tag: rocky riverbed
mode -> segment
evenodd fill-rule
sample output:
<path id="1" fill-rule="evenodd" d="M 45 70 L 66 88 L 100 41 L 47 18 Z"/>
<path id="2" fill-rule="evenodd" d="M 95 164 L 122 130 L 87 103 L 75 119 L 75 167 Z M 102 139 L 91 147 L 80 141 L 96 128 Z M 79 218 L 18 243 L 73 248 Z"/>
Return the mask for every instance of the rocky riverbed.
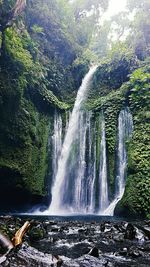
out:
<path id="1" fill-rule="evenodd" d="M 133 223 L 124 221 L 120 222 L 111 221 L 91 222 L 67 221 L 56 221 L 45 219 L 41 219 L 39 220 L 28 218 L 31 224 L 29 230 L 24 236 L 22 244 L 7 253 L 7 249 L 0 245 L 0 266 L 20 267 L 29 266 L 40 266 L 45 267 L 49 266 L 53 267 L 57 266 L 68 267 L 127 267 L 133 266 L 140 267 L 150 267 L 150 221 L 138 221 Z M 25 218 L 19 218 L 8 216 L 0 216 L 0 232 L 7 236 L 11 240 L 18 229 L 23 225 L 26 220 Z"/>

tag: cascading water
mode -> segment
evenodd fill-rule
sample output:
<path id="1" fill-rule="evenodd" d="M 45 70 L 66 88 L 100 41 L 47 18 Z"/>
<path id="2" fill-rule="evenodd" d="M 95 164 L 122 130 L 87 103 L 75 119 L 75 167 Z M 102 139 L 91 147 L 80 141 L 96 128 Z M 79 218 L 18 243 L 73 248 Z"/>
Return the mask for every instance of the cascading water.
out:
<path id="1" fill-rule="evenodd" d="M 99 206 L 100 213 L 104 211 L 108 206 L 109 203 L 108 198 L 108 190 L 107 173 L 107 164 L 106 149 L 106 145 L 105 128 L 105 121 L 103 116 L 102 115 L 101 132 L 101 137 L 100 154 L 100 163 L 99 176 L 100 194 L 99 193 L 100 199 L 100 208 Z"/>
<path id="2" fill-rule="evenodd" d="M 97 115 L 98 114 L 82 110 L 82 102 L 86 99 L 87 91 L 93 75 L 96 70 L 96 67 L 92 67 L 84 79 L 78 92 L 74 107 L 72 112 L 66 112 L 66 123 L 62 122 L 61 114 L 55 111 L 54 118 L 54 127 L 53 134 L 49 139 L 49 154 L 52 150 L 52 161 L 50 161 L 50 170 L 49 174 L 52 199 L 49 209 L 42 214 L 51 215 L 70 214 L 74 213 L 79 214 L 92 214 L 96 213 L 100 215 L 106 215 L 113 216 L 115 207 L 124 194 L 126 174 L 127 159 L 126 142 L 131 136 L 133 129 L 132 115 L 130 113 L 128 108 L 123 109 L 120 113 L 118 119 L 117 152 L 117 162 L 115 194 L 114 200 L 109 205 L 108 189 L 107 164 L 106 141 L 105 121 L 104 114 L 100 114 L 99 121 Z M 40 214 L 40 210 L 37 210 L 33 213 Z M 51 171 L 53 171 L 53 174 L 51 178 Z M 64 139 L 63 146 L 62 143 L 63 138 Z"/>
<path id="3" fill-rule="evenodd" d="M 87 181 L 87 212 L 90 213 L 94 213 L 95 211 L 96 205 L 95 207 L 96 193 L 96 188 L 95 190 L 96 182 L 96 127 L 94 124 L 94 128 L 92 132 L 92 125 L 91 121 L 92 115 L 90 112 L 89 116 L 88 133 L 88 146 L 89 150 L 88 157 L 88 162 Z"/>
<path id="4" fill-rule="evenodd" d="M 89 85 L 94 74 L 97 68 L 98 67 L 94 66 L 89 71 L 83 80 L 82 83 L 81 87 L 79 89 L 75 103 L 69 122 L 68 129 L 65 136 L 64 142 L 62 148 L 60 157 L 58 161 L 58 168 L 57 173 L 55 179 L 54 185 L 52 189 L 52 200 L 51 204 L 49 208 L 49 213 L 54 214 L 60 214 L 64 208 L 65 211 L 67 209 L 64 205 L 64 200 L 66 193 L 64 190 L 64 182 L 66 188 L 66 183 L 69 184 L 69 178 L 67 175 L 67 165 L 70 155 L 72 148 L 73 143 L 76 138 L 77 133 L 78 131 L 78 127 L 80 115 L 82 104 L 86 97 Z"/>
<path id="5" fill-rule="evenodd" d="M 76 135 L 72 143 L 70 150 L 70 155 L 67 163 L 66 170 L 66 175 L 62 185 L 61 200 L 62 207 L 65 207 L 65 212 L 90 214 L 97 213 L 101 214 L 108 206 L 108 192 L 107 171 L 106 148 L 105 127 L 105 123 L 104 116 L 100 116 L 100 119 L 98 127 L 101 125 L 101 140 L 99 145 L 100 147 L 100 160 L 98 161 L 99 167 L 98 177 L 96 174 L 96 155 L 97 151 L 96 124 L 92 117 L 92 112 L 86 112 L 80 111 Z M 56 127 L 53 127 L 58 129 L 58 117 L 56 123 Z M 58 139 L 57 142 L 53 142 L 56 147 L 55 143 L 58 143 Z M 97 193 L 96 188 L 99 188 Z M 58 151 L 55 148 L 54 151 Z M 56 157 L 54 154 L 54 160 Z"/>
<path id="6" fill-rule="evenodd" d="M 54 119 L 54 132 L 52 138 L 53 155 L 52 162 L 53 179 L 52 180 L 54 181 L 57 171 L 58 165 L 58 160 L 61 152 L 62 144 L 62 119 L 60 114 L 58 114 L 55 110 Z"/>
<path id="7" fill-rule="evenodd" d="M 123 195 L 125 187 L 126 169 L 127 163 L 126 140 L 130 138 L 133 130 L 132 116 L 130 113 L 128 108 L 126 108 L 120 112 L 118 119 L 117 156 L 116 186 L 115 191 L 115 199 L 109 204 L 108 194 L 107 167 L 106 139 L 104 114 L 100 114 L 99 121 L 92 112 L 84 111 L 78 108 L 78 119 L 75 126 L 72 121 L 72 116 L 76 114 L 66 114 L 66 126 L 62 130 L 62 120 L 61 115 L 55 112 L 54 117 L 54 129 L 52 139 L 53 154 L 52 157 L 53 182 L 52 193 L 53 198 L 52 205 L 48 210 L 43 213 L 48 214 L 68 214 L 72 213 L 81 214 L 91 214 L 96 213 L 100 215 L 107 215 L 112 216 L 116 205 Z M 65 133 L 65 141 L 62 147 L 62 138 Z"/>
<path id="8" fill-rule="evenodd" d="M 73 203 L 73 207 L 71 208 L 77 212 L 84 211 L 86 207 L 86 184 L 86 180 L 83 178 L 85 177 L 86 165 L 85 157 L 86 151 L 86 141 L 87 123 L 87 118 L 84 118 L 84 114 L 83 111 L 80 115 L 79 122 L 79 143 L 78 160 L 78 164 L 77 175 L 75 178 L 74 194 Z"/>
<path id="9" fill-rule="evenodd" d="M 126 140 L 127 140 L 131 137 L 133 129 L 133 123 L 132 116 L 129 110 L 130 109 L 126 107 L 125 109 L 120 112 L 118 120 L 118 136 L 117 155 L 117 162 L 116 187 L 115 198 L 110 204 L 106 210 L 104 211 L 103 215 L 108 215 L 113 216 L 114 212 L 114 210 L 117 204 L 122 197 L 124 193 L 125 187 L 126 170 L 127 164 L 127 159 L 126 144 Z"/>
<path id="10" fill-rule="evenodd" d="M 120 112 L 119 117 L 119 123 L 118 130 L 119 134 L 118 139 L 118 162 L 117 170 L 116 189 L 116 193 L 117 197 L 121 198 L 123 195 L 125 187 L 126 170 L 127 162 L 126 142 L 126 140 L 130 138 L 133 130 L 133 122 L 131 113 L 130 113 L 128 108 L 126 108 Z"/>

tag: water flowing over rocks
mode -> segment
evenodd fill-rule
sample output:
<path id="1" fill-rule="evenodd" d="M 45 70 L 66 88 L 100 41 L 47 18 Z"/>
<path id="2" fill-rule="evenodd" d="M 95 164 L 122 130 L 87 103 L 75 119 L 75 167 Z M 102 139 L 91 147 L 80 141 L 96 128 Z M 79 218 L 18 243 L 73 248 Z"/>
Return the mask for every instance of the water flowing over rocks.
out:
<path id="1" fill-rule="evenodd" d="M 149 235 L 147 234 L 150 229 L 150 221 L 136 222 L 133 223 L 109 221 L 95 222 L 65 221 L 57 221 L 39 218 L 39 220 L 35 219 L 30 219 L 31 226 L 29 230 L 25 235 L 23 239 L 23 244 L 13 249 L 8 254 L 0 245 L 0 266 L 22 267 L 23 266 L 40 266 L 45 267 L 49 266 L 76 267 L 106 267 L 129 267 L 131 266 L 146 267 L 150 266 L 150 242 Z M 15 231 L 24 224 L 26 218 L 14 218 L 9 216 L 5 217 L 0 216 L 0 232 L 2 233 L 11 239 L 14 235 Z"/>
<path id="2" fill-rule="evenodd" d="M 78 214 L 97 214 L 105 216 L 113 216 L 116 205 L 122 198 L 124 193 L 126 181 L 128 157 L 127 156 L 127 146 L 126 142 L 131 139 L 133 130 L 133 121 L 131 112 L 127 106 L 122 109 L 118 116 L 118 128 L 116 136 L 116 155 L 114 158 L 116 169 L 114 172 L 114 179 L 111 187 L 109 186 L 110 182 L 110 170 L 109 157 L 107 149 L 107 135 L 105 117 L 107 116 L 102 112 L 95 114 L 91 111 L 86 111 L 81 109 L 82 105 L 82 100 L 86 98 L 86 92 L 91 82 L 92 75 L 95 70 L 91 69 L 86 75 L 80 88 L 78 94 L 72 113 L 67 113 L 66 120 L 63 122 L 63 116 L 55 110 L 53 131 L 53 135 L 49 137 L 49 142 L 52 149 L 52 161 L 50 166 L 50 173 L 52 170 L 53 176 L 49 183 L 49 187 L 50 205 L 48 209 L 44 211 L 43 215 Z M 43 214 L 40 210 L 33 210 L 35 215 Z M 81 95 L 80 90 L 85 92 Z"/>
<path id="3" fill-rule="evenodd" d="M 54 183 L 52 187 L 52 200 L 50 206 L 48 210 L 48 214 L 60 214 L 63 210 L 67 210 L 67 206 L 69 205 L 69 209 L 71 208 L 77 212 L 79 207 L 82 212 L 81 206 L 84 210 L 84 200 L 83 202 L 84 194 L 82 189 L 84 185 L 81 178 L 84 174 L 85 170 L 85 150 L 79 150 L 84 152 L 79 155 L 80 161 L 78 168 L 78 173 L 76 181 L 77 181 L 77 185 L 72 188 L 75 193 L 74 199 L 75 203 L 75 208 L 70 197 L 68 186 L 70 189 L 70 182 L 67 176 L 68 171 L 67 169 L 68 161 L 70 157 L 72 145 L 74 144 L 74 140 L 76 139 L 76 135 L 78 131 L 78 127 L 83 128 L 83 131 L 79 134 L 81 135 L 79 139 L 82 139 L 82 146 L 85 146 L 86 140 L 86 127 L 83 127 L 83 121 L 80 126 L 80 118 L 82 105 L 85 100 L 87 96 L 87 92 L 89 88 L 92 78 L 98 66 L 92 66 L 89 71 L 85 76 L 79 89 L 74 106 L 73 110 L 70 117 L 67 130 L 65 136 L 60 155 L 58 157 L 58 163 L 57 170 Z M 84 119 L 82 115 L 81 121 Z M 56 139 L 61 139 L 60 137 Z M 58 127 L 59 129 L 62 127 Z M 60 149 L 60 144 L 59 147 Z"/>

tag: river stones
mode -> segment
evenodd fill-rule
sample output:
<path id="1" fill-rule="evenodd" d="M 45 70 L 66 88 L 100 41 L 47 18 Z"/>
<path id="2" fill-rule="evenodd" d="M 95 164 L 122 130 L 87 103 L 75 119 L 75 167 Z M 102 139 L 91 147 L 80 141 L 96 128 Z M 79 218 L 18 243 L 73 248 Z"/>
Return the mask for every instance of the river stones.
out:
<path id="1" fill-rule="evenodd" d="M 97 247 L 95 247 L 91 249 L 88 254 L 90 255 L 98 258 L 99 256 L 99 251 Z"/>
<path id="2" fill-rule="evenodd" d="M 30 219 L 31 226 L 30 230 L 25 235 L 23 239 L 23 244 L 4 257 L 0 258 L 1 262 L 0 266 L 22 267 L 35 266 L 48 267 L 46 266 L 54 267 L 60 265 L 63 267 L 74 267 L 85 266 L 96 267 L 100 266 L 115 267 L 129 267 L 136 266 L 141 267 L 150 266 L 150 243 L 148 235 L 149 226 L 149 222 L 145 221 L 132 223 L 107 221 L 103 222 L 93 222 L 67 221 L 55 221 L 42 219 L 38 220 Z M 5 217 L 0 217 L 0 231 L 5 233 L 11 240 L 13 232 L 18 230 L 24 223 L 26 219 L 24 218 L 16 219 L 18 218 L 9 217 L 5 219 Z M 57 254 L 59 257 L 60 261 L 58 261 Z"/>
<path id="3" fill-rule="evenodd" d="M 43 224 L 38 224 L 36 225 L 31 227 L 31 229 L 29 231 L 29 236 L 31 241 L 34 241 L 39 240 L 45 237 L 46 235 L 46 231 L 42 225 Z"/>
<path id="4" fill-rule="evenodd" d="M 126 228 L 124 238 L 126 239 L 133 240 L 135 238 L 136 234 L 136 230 L 134 226 L 130 223 L 128 223 Z"/>

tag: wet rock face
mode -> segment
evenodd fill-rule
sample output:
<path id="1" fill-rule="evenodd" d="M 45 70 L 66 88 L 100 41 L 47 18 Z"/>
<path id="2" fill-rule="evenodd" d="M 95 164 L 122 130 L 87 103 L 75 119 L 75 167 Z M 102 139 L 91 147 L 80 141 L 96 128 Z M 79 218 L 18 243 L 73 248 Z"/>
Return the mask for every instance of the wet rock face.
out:
<path id="1" fill-rule="evenodd" d="M 131 266 L 146 267 L 150 266 L 150 245 L 149 232 L 150 222 L 135 222 L 137 223 L 117 222 L 68 222 L 44 220 L 30 220 L 31 225 L 30 229 L 24 236 L 22 245 L 14 249 L 7 255 L 3 255 L 3 248 L 1 249 L 0 266 L 22 267 L 35 266 L 40 266 L 45 267 L 49 266 L 53 267 L 57 266 L 68 267 L 106 267 L 129 267 Z M 11 239 L 16 231 L 23 225 L 26 219 L 15 218 L 11 217 L 0 217 L 0 231 L 6 235 Z"/>

